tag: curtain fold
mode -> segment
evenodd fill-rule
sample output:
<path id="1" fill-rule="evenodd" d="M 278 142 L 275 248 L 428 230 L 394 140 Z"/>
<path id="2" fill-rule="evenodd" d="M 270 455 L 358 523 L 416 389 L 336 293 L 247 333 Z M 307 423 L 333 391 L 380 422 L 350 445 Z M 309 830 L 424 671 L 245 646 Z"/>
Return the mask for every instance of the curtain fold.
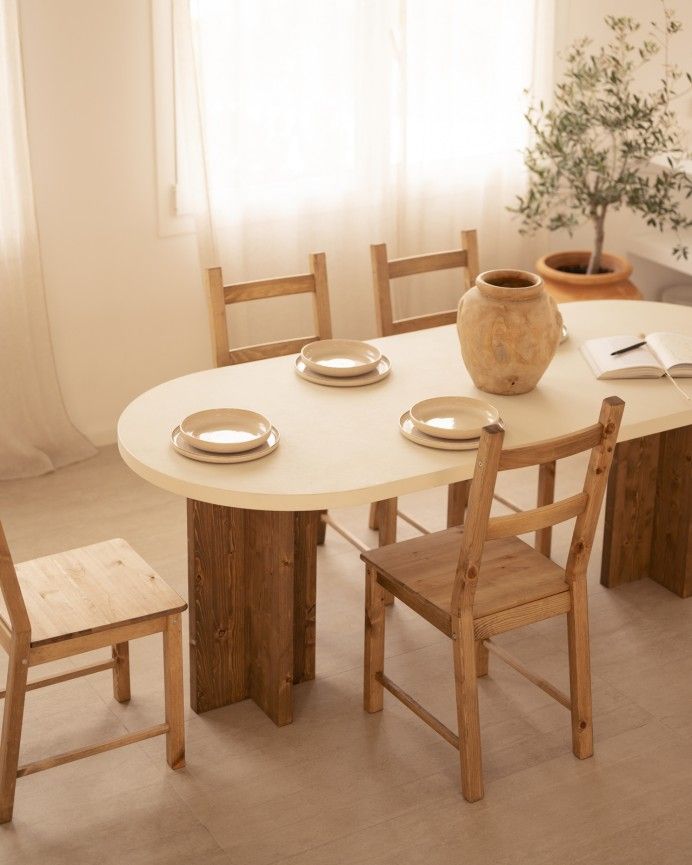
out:
<path id="1" fill-rule="evenodd" d="M 297 4 L 280 0 L 174 0 L 178 198 L 181 211 L 197 213 L 203 264 L 221 264 L 227 282 L 305 271 L 308 252 L 326 251 L 335 333 L 363 338 L 375 332 L 368 245 L 385 240 L 391 258 L 458 247 L 460 229 L 478 228 L 482 267 L 533 265 L 534 243 L 520 238 L 506 207 L 524 186 L 521 152 L 529 135 L 523 117 L 528 98 L 524 91 L 536 87 L 552 52 L 553 0 L 378 0 L 377 4 L 355 0 L 302 0 Z M 283 298 L 231 312 L 231 340 L 236 344 L 300 336 L 310 312 L 300 298 Z M 459 300 L 459 277 L 453 273 L 440 273 L 397 283 L 394 298 L 396 316 L 447 309 Z"/>
<path id="2" fill-rule="evenodd" d="M 63 406 L 54 365 L 43 287 L 38 236 L 34 207 L 26 127 L 18 16 L 16 0 L 4 0 L 0 6 L 0 480 L 38 475 L 93 455 L 97 451 L 72 425 Z"/>

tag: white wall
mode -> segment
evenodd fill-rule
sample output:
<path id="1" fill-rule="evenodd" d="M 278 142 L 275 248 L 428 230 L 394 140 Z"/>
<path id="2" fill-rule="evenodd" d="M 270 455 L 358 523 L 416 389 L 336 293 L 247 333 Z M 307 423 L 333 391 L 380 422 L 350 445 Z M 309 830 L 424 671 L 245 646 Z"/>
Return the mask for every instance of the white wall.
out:
<path id="1" fill-rule="evenodd" d="M 210 365 L 207 319 L 195 241 L 191 235 L 160 238 L 157 233 L 150 0 L 21 0 L 20 6 L 29 138 L 49 316 L 58 374 L 68 412 L 76 425 L 98 444 L 114 440 L 118 413 L 140 392 L 164 380 Z"/>

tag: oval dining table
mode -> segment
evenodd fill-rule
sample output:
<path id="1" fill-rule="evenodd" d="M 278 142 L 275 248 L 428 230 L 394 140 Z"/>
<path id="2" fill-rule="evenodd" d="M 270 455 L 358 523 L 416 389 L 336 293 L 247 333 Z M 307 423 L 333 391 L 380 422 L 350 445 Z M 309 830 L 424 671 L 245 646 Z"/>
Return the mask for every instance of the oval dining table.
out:
<path id="1" fill-rule="evenodd" d="M 598 381 L 578 349 L 587 338 L 670 330 L 692 335 L 692 308 L 644 301 L 584 301 L 560 306 L 569 334 L 534 391 L 516 396 L 487 395 L 475 388 L 461 359 L 455 327 L 446 326 L 372 340 L 391 361 L 391 375 L 366 387 L 325 387 L 302 379 L 295 373 L 295 355 L 198 372 L 161 384 L 138 397 L 123 411 L 118 424 L 119 451 L 130 469 L 154 485 L 188 498 L 191 705 L 198 713 L 251 697 L 277 725 L 292 722 L 292 686 L 315 676 L 315 603 L 316 551 L 321 512 L 329 508 L 388 500 L 412 492 L 468 480 L 473 474 L 476 451 L 446 451 L 422 447 L 403 437 L 398 419 L 414 402 L 434 396 L 459 395 L 489 399 L 499 410 L 506 429 L 505 448 L 522 447 L 593 424 L 603 398 L 615 393 L 627 403 L 608 488 L 601 581 L 609 587 L 649 576 L 683 597 L 692 594 L 692 407 L 666 378 Z M 280 432 L 279 448 L 260 460 L 237 464 L 205 464 L 181 456 L 171 446 L 171 432 L 185 415 L 204 409 L 231 406 L 252 409 L 267 416 Z M 677 379 L 683 390 L 692 395 L 692 380 Z"/>

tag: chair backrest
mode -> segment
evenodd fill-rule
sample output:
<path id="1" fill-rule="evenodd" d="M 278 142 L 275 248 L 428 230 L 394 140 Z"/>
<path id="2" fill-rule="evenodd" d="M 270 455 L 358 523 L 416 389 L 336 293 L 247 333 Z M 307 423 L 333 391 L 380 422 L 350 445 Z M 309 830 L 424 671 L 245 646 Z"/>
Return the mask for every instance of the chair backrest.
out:
<path id="1" fill-rule="evenodd" d="M 205 273 L 209 303 L 211 332 L 216 367 L 296 353 L 307 343 L 319 339 L 332 338 L 326 260 L 324 252 L 309 255 L 310 271 L 304 274 L 224 285 L 221 267 L 209 268 Z M 229 336 L 226 315 L 226 306 L 235 303 L 306 293 L 313 294 L 313 310 L 316 335 L 231 349 L 229 345 Z"/>
<path id="2" fill-rule="evenodd" d="M 458 615 L 471 610 L 480 569 L 483 546 L 486 541 L 535 531 L 576 518 L 565 574 L 568 582 L 586 579 L 586 571 L 625 403 L 615 395 L 603 400 L 598 422 L 580 431 L 531 446 L 502 451 L 504 432 L 499 424 L 488 426 L 482 432 L 476 465 L 470 489 L 467 514 L 452 599 L 452 613 Z M 489 517 L 498 471 L 551 462 L 590 449 L 591 453 L 582 492 L 550 504 L 506 516 Z"/>
<path id="3" fill-rule="evenodd" d="M 0 644 L 8 643 L 13 634 L 30 635 L 30 622 L 11 555 L 1 522 L 0 524 L 0 587 L 9 618 L 10 629 L 6 629 L 4 620 L 0 617 Z"/>
<path id="4" fill-rule="evenodd" d="M 383 336 L 414 331 L 456 322 L 457 309 L 396 320 L 393 317 L 393 309 L 390 280 L 442 270 L 457 268 L 463 268 L 463 290 L 470 288 L 474 283 L 479 271 L 477 234 L 475 230 L 461 231 L 461 245 L 460 249 L 389 260 L 386 243 L 371 245 L 371 258 L 378 331 L 378 335 Z"/>

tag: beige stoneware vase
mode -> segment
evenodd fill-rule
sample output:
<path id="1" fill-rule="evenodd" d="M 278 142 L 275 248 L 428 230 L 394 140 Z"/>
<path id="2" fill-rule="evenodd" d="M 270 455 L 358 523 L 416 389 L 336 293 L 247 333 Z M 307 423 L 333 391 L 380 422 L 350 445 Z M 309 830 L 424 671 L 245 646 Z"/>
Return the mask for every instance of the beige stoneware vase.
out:
<path id="1" fill-rule="evenodd" d="M 479 275 L 474 286 L 462 296 L 458 308 L 457 325 L 462 357 L 476 387 L 489 393 L 509 395 L 526 393 L 534 388 L 546 370 L 555 353 L 561 333 L 562 318 L 554 300 L 545 292 L 541 277 L 527 271 L 505 269 L 487 271 Z"/>

